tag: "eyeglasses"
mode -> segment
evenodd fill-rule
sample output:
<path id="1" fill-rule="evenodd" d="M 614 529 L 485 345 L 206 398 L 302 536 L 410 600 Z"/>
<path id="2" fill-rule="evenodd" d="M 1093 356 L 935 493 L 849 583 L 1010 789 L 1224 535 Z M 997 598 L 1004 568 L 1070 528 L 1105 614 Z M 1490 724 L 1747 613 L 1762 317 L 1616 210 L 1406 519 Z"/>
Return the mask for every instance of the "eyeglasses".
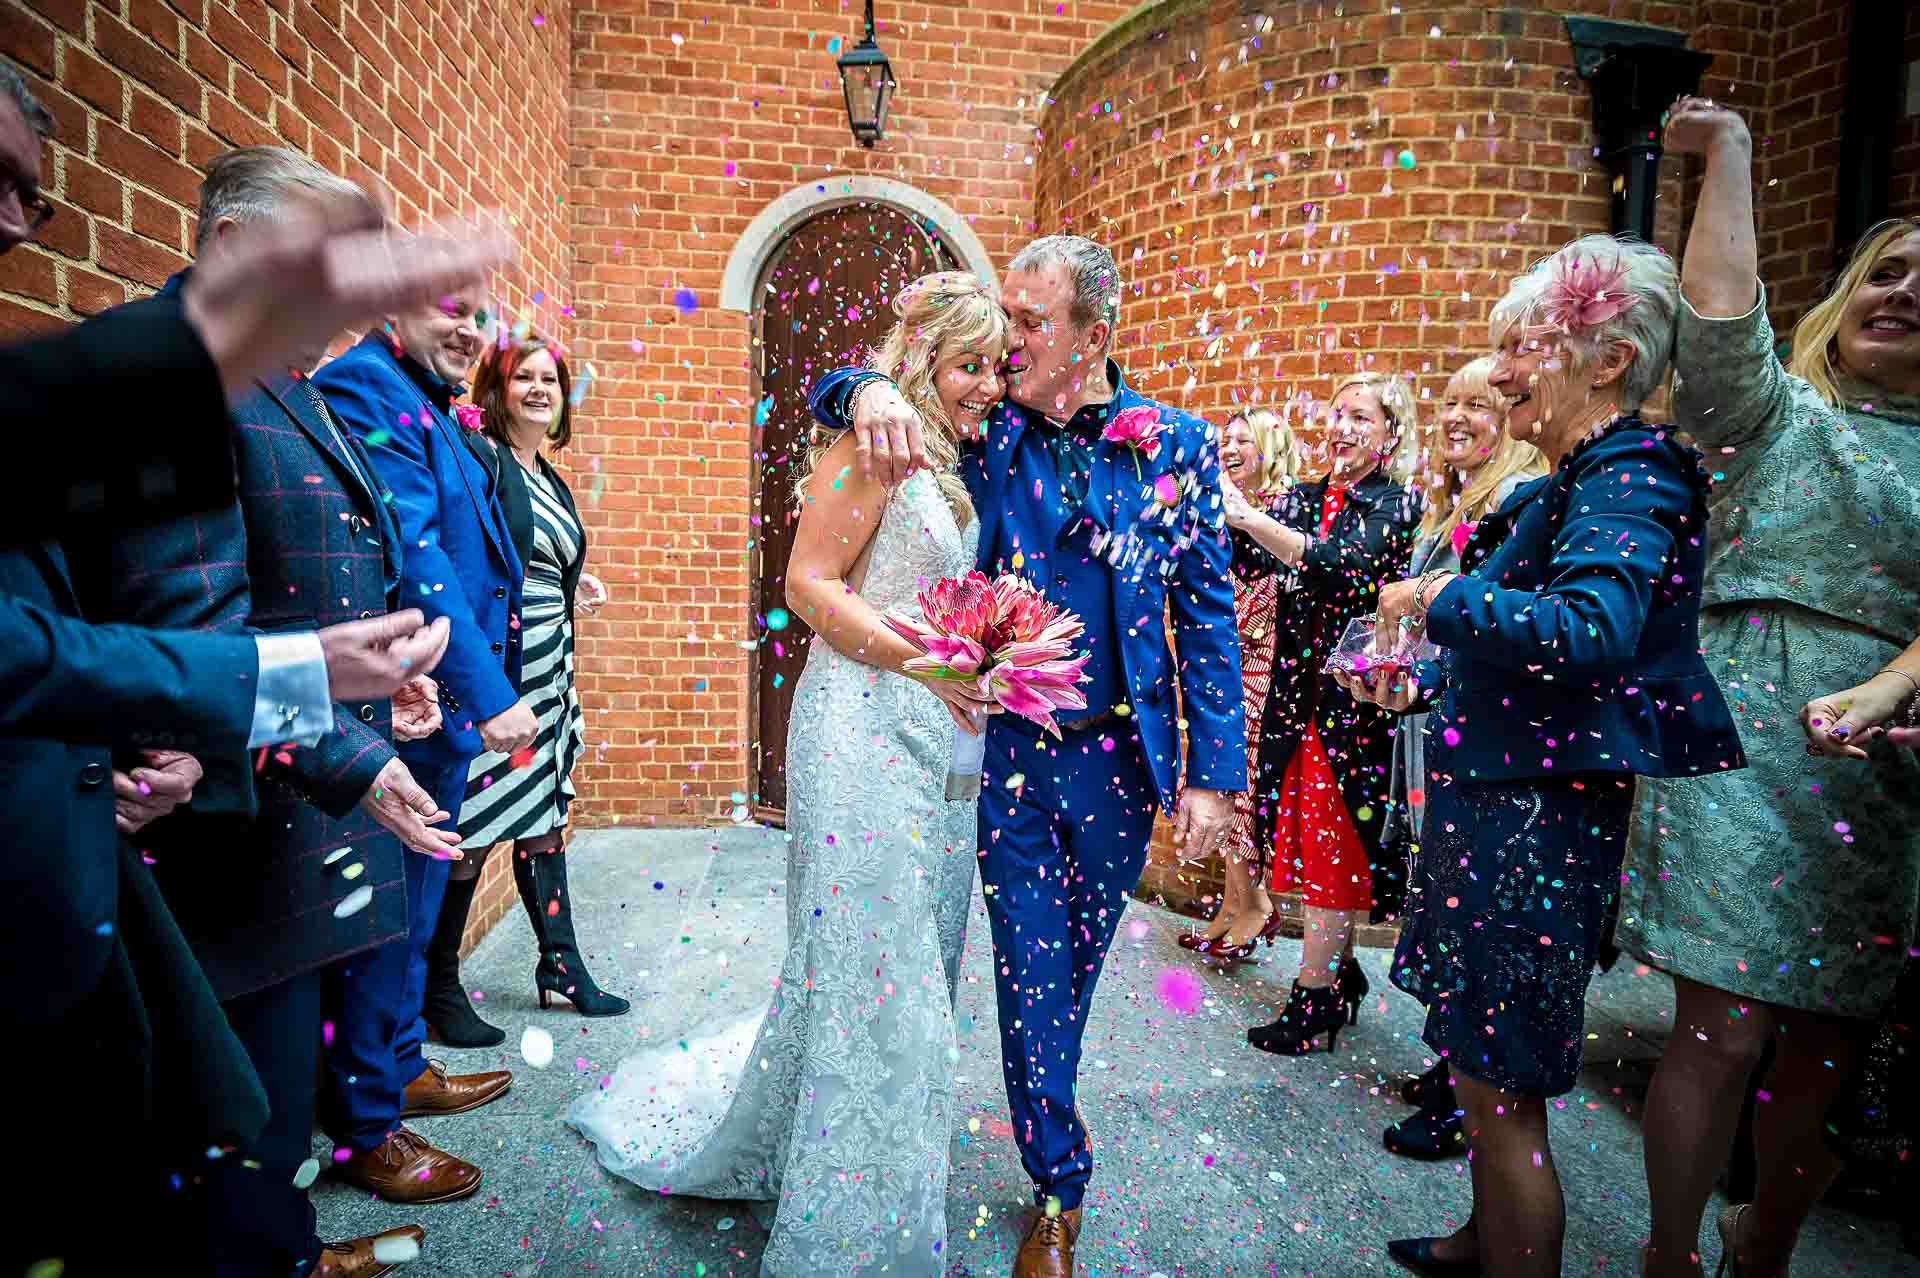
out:
<path id="1" fill-rule="evenodd" d="M 31 236 L 45 226 L 55 214 L 55 207 L 36 186 L 29 188 L 13 175 L 0 173 L 0 205 L 4 205 L 8 196 L 16 197 L 26 222 L 27 234 Z"/>

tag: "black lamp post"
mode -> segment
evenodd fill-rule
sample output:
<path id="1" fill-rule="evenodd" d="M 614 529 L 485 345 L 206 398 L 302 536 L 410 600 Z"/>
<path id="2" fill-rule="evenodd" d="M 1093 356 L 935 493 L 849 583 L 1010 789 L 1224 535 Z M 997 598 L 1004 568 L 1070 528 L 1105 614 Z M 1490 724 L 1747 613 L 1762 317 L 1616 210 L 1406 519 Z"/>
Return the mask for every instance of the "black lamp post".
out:
<path id="1" fill-rule="evenodd" d="M 1646 242 L 1653 240 L 1654 206 L 1662 144 L 1662 116 L 1678 95 L 1697 93 L 1700 77 L 1713 58 L 1684 47 L 1684 33 L 1614 20 L 1569 17 L 1564 19 L 1574 49 L 1576 70 L 1589 83 L 1593 98 L 1593 119 L 1600 158 L 1614 178 L 1610 221 L 1614 233 L 1629 232 Z"/>
<path id="2" fill-rule="evenodd" d="M 890 64 L 874 39 L 873 0 L 866 0 L 865 35 L 861 42 L 841 55 L 837 62 L 842 81 L 849 124 L 855 140 L 862 146 L 870 148 L 883 137 L 887 110 L 895 87 Z"/>

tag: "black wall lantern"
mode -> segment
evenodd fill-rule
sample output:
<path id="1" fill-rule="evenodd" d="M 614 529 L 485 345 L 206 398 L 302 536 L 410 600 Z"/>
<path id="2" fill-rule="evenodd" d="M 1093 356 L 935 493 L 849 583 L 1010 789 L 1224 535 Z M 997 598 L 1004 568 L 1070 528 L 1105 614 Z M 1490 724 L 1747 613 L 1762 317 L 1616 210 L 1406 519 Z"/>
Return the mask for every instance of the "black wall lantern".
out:
<path id="1" fill-rule="evenodd" d="M 1687 49 L 1683 32 L 1613 20 L 1567 17 L 1565 21 L 1573 47 L 1576 70 L 1589 84 L 1593 98 L 1593 117 L 1599 157 L 1613 176 L 1610 229 L 1653 242 L 1654 206 L 1662 144 L 1662 116 L 1678 96 L 1697 93 L 1701 77 L 1713 56 Z"/>
<path id="2" fill-rule="evenodd" d="M 866 0 L 865 35 L 861 42 L 841 55 L 837 64 L 842 80 L 849 125 L 855 139 L 861 146 L 870 148 L 883 137 L 887 111 L 895 86 L 889 61 L 874 40 L 873 0 Z"/>

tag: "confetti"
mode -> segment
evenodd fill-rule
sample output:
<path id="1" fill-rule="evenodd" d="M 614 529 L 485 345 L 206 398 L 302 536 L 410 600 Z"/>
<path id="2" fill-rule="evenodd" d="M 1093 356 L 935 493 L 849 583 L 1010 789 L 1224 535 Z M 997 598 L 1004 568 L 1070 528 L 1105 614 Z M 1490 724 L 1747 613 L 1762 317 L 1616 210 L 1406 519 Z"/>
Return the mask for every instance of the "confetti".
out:
<path id="1" fill-rule="evenodd" d="M 553 1062 L 555 1051 L 552 1035 L 544 1029 L 530 1026 L 523 1031 L 520 1043 L 520 1054 L 529 1066 L 535 1069 L 545 1069 Z"/>

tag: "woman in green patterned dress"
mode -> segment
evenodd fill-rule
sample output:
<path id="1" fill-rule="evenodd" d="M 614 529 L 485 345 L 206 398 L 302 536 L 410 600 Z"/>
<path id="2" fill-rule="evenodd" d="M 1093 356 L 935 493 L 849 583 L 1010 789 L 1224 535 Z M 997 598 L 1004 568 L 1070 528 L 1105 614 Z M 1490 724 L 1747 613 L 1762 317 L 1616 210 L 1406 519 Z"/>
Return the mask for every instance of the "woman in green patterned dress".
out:
<path id="1" fill-rule="evenodd" d="M 1682 267 L 1683 308 L 1677 334 L 1675 412 L 1717 472 L 1700 639 L 1745 736 L 1749 768 L 1720 776 L 1642 781 L 1623 879 L 1618 944 L 1675 978 L 1674 1029 L 1648 1095 L 1644 1131 L 1652 1220 L 1644 1274 L 1698 1276 L 1700 1218 L 1731 1145 L 1749 1078 L 1770 1040 L 1776 1054 L 1755 1119 L 1756 1201 L 1727 1209 L 1717 1220 L 1725 1255 L 1740 1278 L 1784 1276 L 1801 1223 L 1840 1169 L 1821 1138 L 1821 1124 L 1889 1000 L 1920 919 L 1920 762 L 1880 741 L 1866 763 L 1833 759 L 1807 745 L 1795 722 L 1803 704 L 1887 665 L 1920 628 L 1920 222 L 1888 222 L 1864 238 L 1831 294 L 1796 326 L 1791 365 L 1780 365 L 1758 280 L 1749 132 L 1737 114 L 1698 99 L 1681 99 L 1667 124 L 1666 149 L 1705 157 L 1705 173 Z"/>

